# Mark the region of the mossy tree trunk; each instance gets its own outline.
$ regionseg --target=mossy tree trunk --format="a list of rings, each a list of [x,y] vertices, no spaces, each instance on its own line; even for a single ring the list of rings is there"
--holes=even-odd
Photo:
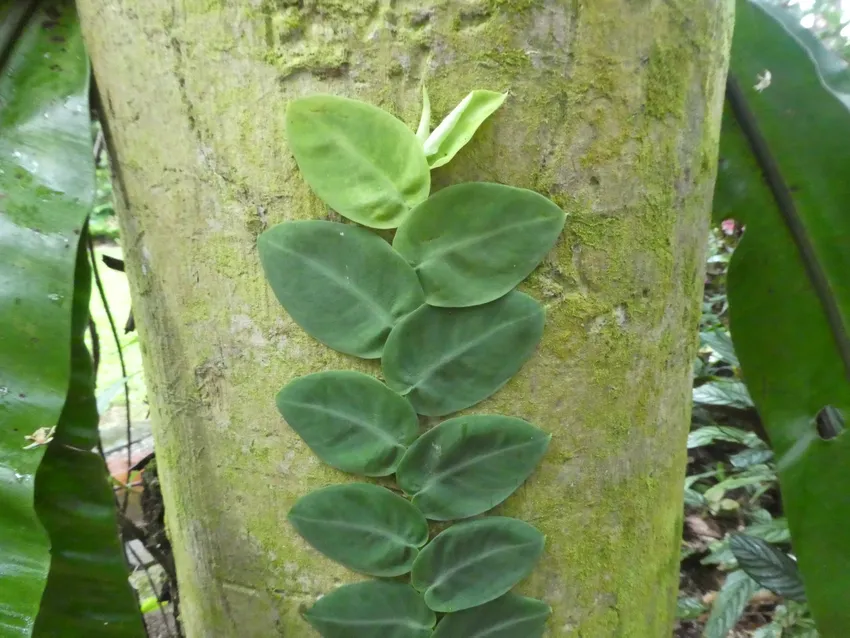
[[[308,549],[285,522],[294,500],[315,487],[346,478],[321,465],[275,412],[274,394],[293,377],[327,368],[378,369],[335,353],[308,338],[283,312],[263,279],[255,243],[263,228],[286,219],[324,217],[327,213],[299,176],[284,139],[284,109],[288,99],[317,91],[352,96],[383,106],[415,127],[423,80],[427,85],[437,119],[473,88],[511,91],[506,104],[449,167],[434,172],[437,185],[484,179],[534,189],[553,199],[572,215],[557,248],[522,287],[547,306],[546,336],[536,356],[500,393],[475,409],[522,417],[555,434],[548,454],[534,478],[500,510],[535,524],[548,536],[546,557],[521,590],[553,605],[548,636],[668,638],[674,612],[691,366],[695,352],[705,244],[732,19],[730,0],[122,0],[78,0],[110,134],[122,230],[155,422],[158,460],[179,576],[184,623],[189,637],[311,636],[298,611],[353,575]]]

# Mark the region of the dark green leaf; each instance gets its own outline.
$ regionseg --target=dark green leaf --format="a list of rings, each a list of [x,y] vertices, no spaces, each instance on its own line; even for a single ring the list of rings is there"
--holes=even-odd
[[[487,90],[474,90],[468,94],[438,126],[427,138],[424,144],[424,150],[431,168],[436,168],[446,164],[470,141],[475,132],[491,114],[497,110],[507,97],[507,93],[499,93]]]
[[[291,317],[309,334],[326,345],[341,352],[368,359],[380,357],[386,340],[394,323],[424,303],[423,292],[412,268],[382,239],[369,231],[350,225],[317,220],[280,223],[261,234],[258,243],[260,258],[267,278],[278,300]]]
[[[446,615],[440,622],[432,638],[518,638],[541,638],[551,609],[547,604],[539,600],[509,594],[481,606]]]
[[[397,472],[398,485],[413,497],[412,501],[430,520],[462,519],[482,513],[503,502],[525,481],[537,465],[545,452],[551,436],[523,420],[499,415],[474,415],[450,419],[435,427],[414,442],[403,458]]]
[[[850,528],[850,437],[845,433],[830,441],[819,439],[814,427],[815,416],[829,404],[850,415],[850,249],[850,216],[846,213],[850,202],[850,160],[846,140],[850,138],[850,68],[826,48],[815,36],[800,25],[798,12],[768,2],[738,1],[730,74],[737,80],[736,110],[727,109],[723,125],[720,168],[714,205],[718,217],[733,217],[746,225],[746,232],[732,259],[728,276],[731,332],[746,382],[775,452],[783,502],[812,612],[824,636],[845,636],[850,625],[850,562],[846,530]],[[761,169],[770,163],[756,163],[752,141],[760,138],[774,164],[769,172],[775,190],[768,189]],[[771,85],[762,91],[753,89],[758,73],[772,72]]]
[[[435,611],[451,613],[485,604],[505,594],[521,580],[530,574],[543,551],[545,538],[537,529],[520,520],[502,517],[487,517],[482,519],[456,524],[438,535],[422,551],[414,562],[411,582],[416,589],[424,593],[426,604]]]
[[[409,402],[369,375],[357,372],[336,370],[316,373],[295,379],[279,392],[276,399],[278,409],[288,423],[301,437],[322,461],[342,471],[369,476],[384,476],[394,473],[409,444],[416,439],[419,430],[418,417]]]
[[[543,196],[532,191],[498,184],[481,182],[459,184],[443,189],[415,208],[400,227],[392,245],[416,270],[430,305],[444,307],[461,307],[478,305],[492,301],[506,294],[530,274],[553,247],[564,226],[566,215],[557,205]]]
[[[805,601],[805,595],[804,586],[796,562],[787,555],[769,543],[757,537],[743,534],[732,534],[730,538],[730,548],[742,569],[754,580],[762,586],[783,597],[798,601]]]
[[[411,208],[427,199],[430,188],[430,170],[421,142],[403,122],[377,107],[355,100],[329,95],[315,95],[290,101],[285,119],[287,140],[305,180],[321,199],[340,214],[358,223],[374,228],[396,228]]]
[[[384,488],[369,484],[356,483],[330,486],[313,492],[299,499],[291,509],[288,518],[299,534],[316,549],[332,559],[355,571],[378,577],[389,577],[401,575],[410,571],[419,550],[428,540],[428,526],[424,516],[405,499]]]
[[[429,638],[436,621],[434,612],[426,606],[421,595],[408,585],[377,581],[368,581],[343,586],[319,599],[304,615],[308,622],[325,638]]]
[[[726,638],[741,617],[749,601],[758,589],[758,584],[743,571],[739,570],[730,573],[715,599],[703,633],[703,638]]]
[[[387,341],[382,362],[383,371],[389,386],[409,399],[418,413],[431,416],[440,416],[469,407],[492,395],[517,373],[525,361],[531,357],[542,335],[545,318],[542,306],[528,295],[512,291],[504,297],[485,305],[459,309],[434,308],[425,305],[409,315],[394,328]]]

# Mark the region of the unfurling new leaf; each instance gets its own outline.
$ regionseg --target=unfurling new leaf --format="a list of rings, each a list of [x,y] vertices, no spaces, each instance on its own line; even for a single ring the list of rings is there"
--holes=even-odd
[[[446,164],[469,142],[476,131],[490,115],[498,109],[507,97],[507,93],[500,93],[484,90],[474,90],[465,97],[428,137],[424,144],[425,154],[432,169]]]

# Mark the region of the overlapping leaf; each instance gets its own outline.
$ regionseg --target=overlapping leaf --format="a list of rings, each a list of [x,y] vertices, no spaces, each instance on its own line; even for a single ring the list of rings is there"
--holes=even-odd
[[[376,234],[355,226],[320,220],[309,220],[278,224],[261,234],[258,241],[259,254],[268,281],[277,298],[292,318],[309,334],[326,345],[341,352],[368,359],[380,357],[390,330],[399,319],[421,305],[425,299],[414,270]]]
[[[384,488],[371,484],[356,483],[330,486],[313,492],[299,499],[291,509],[288,516],[291,523],[299,534],[316,549],[332,559],[355,571],[378,577],[398,576],[409,572],[422,546],[428,541],[428,526],[424,516],[405,499]]]
[[[421,143],[413,132],[401,121],[379,108],[356,100],[328,95],[314,95],[294,100],[288,104],[286,118],[287,141],[303,176],[315,193],[334,210],[355,222],[374,228],[396,228],[412,207],[427,199],[430,189],[430,169]]]
[[[504,517],[486,517],[478,520],[456,524],[438,535],[422,551],[414,562],[411,582],[416,589],[424,594],[426,604],[435,611],[451,613],[485,604],[503,595],[531,572],[543,551],[545,538],[538,530],[523,521]]]
[[[461,307],[478,305],[492,301],[506,294],[530,274],[553,247],[564,226],[566,215],[555,203],[536,192],[494,183],[476,182],[453,185],[443,189],[415,208],[400,227],[392,245],[415,269],[421,281],[429,304],[442,307]]]
[[[278,409],[288,423],[304,440],[315,454],[326,463],[340,470],[366,476],[385,476],[393,473],[409,445],[418,435],[418,418],[410,403],[371,376],[359,372],[334,370],[316,373],[295,379],[279,392],[276,399]]]
[[[733,257],[728,277],[731,331],[746,383],[775,449],[784,504],[811,608],[824,638],[843,637],[850,623],[847,593],[850,589],[850,557],[845,530],[850,528],[850,472],[850,437],[846,433],[831,441],[818,439],[813,421],[826,405],[850,415],[850,249],[850,216],[846,213],[850,199],[850,158],[845,140],[850,139],[850,76],[847,64],[828,51],[799,24],[799,16],[763,0],[739,0],[731,64],[730,105],[725,115],[721,145],[721,161],[715,197],[715,217],[736,219],[746,224],[746,232]],[[771,84],[759,92],[753,87],[766,70],[771,73]]]
[[[727,638],[728,634],[736,625],[748,603],[758,589],[758,584],[743,571],[738,570],[730,573],[727,577],[712,605],[711,611],[704,629],[703,638]]]
[[[752,578],[762,586],[781,596],[798,601],[806,601],[805,592],[797,564],[786,554],[769,543],[757,537],[746,534],[733,534],[730,538],[730,548],[742,569]]]
[[[547,604],[542,601],[509,593],[484,605],[447,615],[440,621],[432,638],[541,638],[551,609]]]
[[[406,396],[420,415],[440,416],[472,406],[493,394],[511,378],[532,355],[542,335],[544,323],[544,312],[540,304],[527,295],[515,291],[491,303],[469,308],[452,309],[424,306],[409,315],[395,327],[387,340],[382,363],[383,371],[389,387]]]
[[[499,415],[474,415],[450,419],[433,428],[414,443],[403,457],[397,473],[398,485],[413,497],[412,501],[430,520],[462,519],[482,513],[503,502],[527,479],[544,454],[551,436],[523,420]]]
[[[485,90],[474,90],[465,97],[425,140],[424,148],[430,167],[435,168],[445,165],[466,145],[483,122],[499,108],[506,98],[508,94]]]

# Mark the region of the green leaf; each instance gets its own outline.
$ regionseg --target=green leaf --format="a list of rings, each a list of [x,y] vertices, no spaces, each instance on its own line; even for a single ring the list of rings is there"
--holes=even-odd
[[[515,638],[519,636],[526,638],[541,638],[548,618],[552,611],[550,607],[542,601],[509,593],[502,597],[481,606],[446,615],[440,622],[431,638]]]
[[[359,372],[334,370],[316,373],[295,379],[279,392],[276,399],[278,409],[288,423],[322,461],[342,471],[369,476],[386,476],[394,472],[410,444],[416,439],[419,429],[418,418],[410,403],[371,376]]]
[[[353,483],[322,488],[300,498],[290,510],[288,517],[292,525],[303,538],[321,553],[355,571],[377,577],[391,577],[409,573],[419,550],[428,540],[428,526],[424,516],[405,499],[382,487],[361,483]]]
[[[437,168],[447,163],[469,142],[476,131],[490,115],[498,109],[507,97],[507,93],[501,93],[485,90],[474,90],[468,94],[438,126],[428,137],[424,144],[424,150],[431,168]]]
[[[555,244],[564,226],[566,215],[555,203],[536,192],[494,183],[474,182],[450,186],[440,191],[415,208],[400,227],[392,245],[416,270],[426,294],[426,300],[430,305],[444,307],[461,307],[478,305],[492,301],[508,293],[534,270]]]
[[[724,406],[744,409],[754,407],[745,383],[734,380],[718,380],[703,384],[693,389],[693,401],[698,404]]]
[[[424,301],[423,293],[414,271],[384,240],[367,230],[350,225],[318,220],[288,222],[274,226],[260,235],[258,242],[259,255],[267,278],[278,300],[293,320],[309,334],[326,345],[341,352],[368,359],[380,357],[386,340],[392,328],[399,319],[419,307]]]
[[[429,135],[431,110],[430,103],[426,87],[423,84],[422,91],[423,103],[422,112],[416,135],[417,139],[424,144]]]
[[[489,397],[510,380],[533,354],[542,335],[545,318],[542,306],[528,295],[515,291],[489,304],[469,308],[449,309],[424,306],[409,315],[394,328],[387,341],[382,361],[383,373],[390,388],[406,396],[420,415],[439,416],[467,408]]]
[[[765,523],[758,523],[748,526],[744,531],[750,536],[755,536],[771,543],[790,543],[791,538],[786,518],[778,518]]]
[[[747,386],[769,436],[776,457],[783,503],[813,615],[824,637],[844,637],[850,624],[850,562],[846,530],[850,528],[850,472],[850,437],[845,433],[832,440],[820,440],[814,427],[815,417],[828,405],[850,416],[850,242],[850,180],[850,158],[845,140],[850,139],[850,68],[799,23],[800,13],[768,2],[739,1],[731,61],[730,106],[725,113],[721,142],[721,163],[715,196],[717,217],[733,217],[746,225],[746,231],[733,256],[728,275],[731,333]],[[759,93],[753,88],[757,75],[767,70],[773,74],[771,85]],[[767,169],[774,189],[768,189],[762,169]]]
[[[412,501],[430,520],[442,520],[462,519],[482,513],[503,502],[525,481],[540,461],[552,436],[522,420],[499,415],[459,416],[441,423],[415,441],[403,458],[397,472],[398,485],[413,497]]]
[[[435,613],[426,606],[421,595],[408,585],[404,584],[376,581],[368,581],[343,586],[320,598],[303,616],[325,638],[429,638],[436,622]]]
[[[360,101],[329,95],[314,95],[290,101],[286,115],[286,130],[287,140],[303,177],[318,196],[339,214],[368,227],[385,229],[397,227],[411,208],[425,200],[430,192],[430,171],[421,142],[405,124],[385,111]]]
[[[733,343],[729,334],[724,330],[719,328],[714,330],[702,332],[700,334],[701,345],[709,347],[724,361],[735,367],[739,367],[739,362],[734,349]]]
[[[414,562],[411,580],[413,586],[424,594],[426,604],[435,611],[451,613],[485,604],[505,594],[521,580],[530,574],[543,551],[545,538],[537,529],[520,520],[502,517],[488,517],[456,524],[438,535],[425,547]]]
[[[729,573],[712,606],[711,612],[704,628],[703,638],[726,638],[741,617],[749,601],[759,588],[758,584],[743,571],[738,570]]]
[[[783,597],[802,602],[806,600],[803,583],[796,562],[787,555],[769,543],[757,537],[744,534],[732,534],[730,538],[730,548],[742,569],[760,585]]]
[[[753,449],[763,449],[767,446],[755,433],[746,431],[742,429],[730,426],[724,426],[710,425],[708,426],[703,426],[689,433],[687,444],[688,449],[709,445],[717,441],[722,441],[742,444]]]

